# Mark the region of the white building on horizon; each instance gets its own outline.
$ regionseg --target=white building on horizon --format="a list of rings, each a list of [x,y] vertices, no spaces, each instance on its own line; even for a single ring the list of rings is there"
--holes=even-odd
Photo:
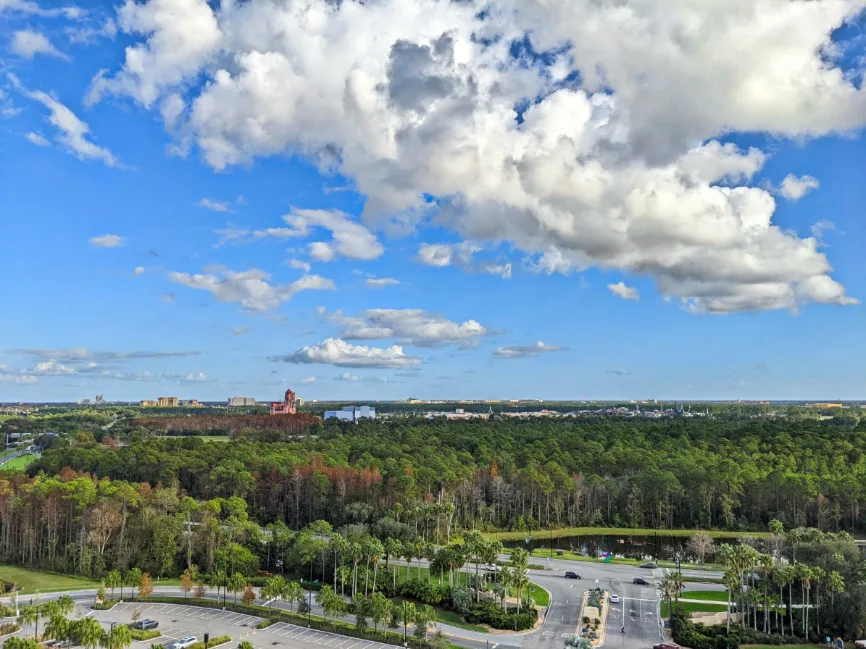
[[[335,418],[342,421],[352,421],[356,423],[363,418],[376,419],[376,415],[375,408],[368,406],[344,406],[340,411],[333,410],[324,412],[324,418],[326,421],[330,418]]]

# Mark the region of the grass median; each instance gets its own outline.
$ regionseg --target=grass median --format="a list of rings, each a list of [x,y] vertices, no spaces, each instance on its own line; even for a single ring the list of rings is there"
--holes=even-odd
[[[53,573],[30,570],[16,566],[0,565],[0,580],[17,584],[20,588],[19,595],[27,595],[32,594],[37,590],[44,592],[69,591],[98,588],[101,583],[91,580]]]

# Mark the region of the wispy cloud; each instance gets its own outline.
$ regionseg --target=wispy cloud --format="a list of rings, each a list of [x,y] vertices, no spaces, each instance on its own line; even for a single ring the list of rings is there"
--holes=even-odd
[[[195,206],[213,211],[225,213],[228,212],[232,212],[232,210],[226,202],[215,201],[207,198],[202,198]]]
[[[612,294],[625,300],[639,300],[639,291],[635,288],[627,285],[621,281],[615,284],[608,284],[607,287],[611,292]]]
[[[519,346],[508,346],[498,347],[493,353],[494,358],[507,359],[516,359],[537,356],[543,353],[564,351],[568,348],[559,346],[547,344],[539,340],[535,345]]]
[[[90,129],[88,125],[77,117],[70,109],[49,94],[39,90],[31,91],[22,86],[17,77],[8,73],[7,78],[25,96],[44,105],[50,111],[47,120],[56,130],[55,139],[71,153],[82,160],[99,160],[108,166],[113,167],[121,166],[120,162],[109,149],[97,145],[88,139],[90,135]]]
[[[21,30],[14,32],[10,45],[11,51],[21,58],[32,60],[38,55],[44,55],[61,59],[68,62],[72,60],[69,56],[58,50],[43,33],[29,30]]]
[[[125,243],[125,238],[115,234],[104,234],[104,235],[92,237],[89,241],[92,246],[104,248],[114,248],[123,246]]]

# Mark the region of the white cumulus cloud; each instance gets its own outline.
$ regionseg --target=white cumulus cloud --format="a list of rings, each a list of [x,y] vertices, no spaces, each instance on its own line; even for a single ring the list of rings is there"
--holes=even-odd
[[[401,345],[393,345],[386,348],[380,348],[369,346],[355,345],[338,338],[330,338],[320,343],[303,347],[291,354],[279,356],[271,356],[270,360],[290,363],[307,364],[330,364],[338,367],[355,368],[367,367],[373,368],[398,369],[412,367],[420,364],[420,358],[405,354]]]
[[[90,244],[96,247],[109,248],[114,248],[122,246],[126,242],[125,238],[115,234],[104,234],[104,235],[92,237],[89,241]]]
[[[254,269],[237,272],[221,266],[206,268],[204,274],[192,274],[177,272],[168,273],[170,280],[193,289],[205,290],[211,293],[217,301],[236,303],[252,311],[266,311],[274,309],[297,293],[306,290],[334,290],[334,281],[315,275],[307,275],[287,285],[275,285],[268,282],[271,275],[265,271]]]
[[[621,281],[614,284],[608,284],[607,287],[612,294],[625,300],[639,300],[639,291],[635,288],[627,285]]]
[[[488,334],[488,329],[476,320],[468,320],[461,323],[449,320],[440,315],[420,309],[371,309],[364,311],[360,317],[345,316],[340,311],[333,313],[319,312],[342,327],[340,337],[345,340],[366,340],[395,339],[406,345],[429,347],[453,344],[463,346],[475,345],[479,338]]]
[[[806,175],[799,177],[789,173],[783,180],[780,187],[780,194],[785,198],[792,201],[798,200],[804,196],[810,191],[818,188],[820,184],[816,178]]]
[[[866,91],[857,72],[847,72],[837,38],[863,14],[863,0],[706,0],[702,2],[559,0],[437,2],[392,0],[365,3],[255,0],[217,4],[199,0],[126,1],[119,10],[119,27],[133,39],[119,68],[94,78],[92,100],[107,92],[126,96],[155,111],[170,97],[184,93],[184,111],[173,111],[169,126],[182,149],[197,148],[209,164],[219,170],[267,156],[304,155],[321,167],[339,171],[366,200],[362,221],[369,228],[388,226],[405,233],[429,221],[485,248],[503,245],[520,252],[546,272],[568,273],[593,266],[642,274],[654,279],[660,292],[679,298],[696,311],[791,309],[810,301],[841,305],[851,302],[815,239],[801,237],[774,224],[775,201],[770,191],[750,185],[767,156],[757,148],[744,151],[723,140],[729,133],[748,132],[783,138],[811,138],[861,128],[866,122]],[[332,240],[314,240],[308,250],[316,260],[378,257],[378,244],[335,234]],[[432,265],[458,265],[441,250],[429,252]],[[487,268],[502,277],[511,273],[505,260]]]

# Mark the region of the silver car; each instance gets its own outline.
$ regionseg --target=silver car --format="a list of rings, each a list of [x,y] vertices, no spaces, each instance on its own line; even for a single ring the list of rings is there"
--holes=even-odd
[[[191,636],[186,636],[180,639],[171,645],[170,649],[187,649],[198,641],[198,638],[195,636],[189,635]]]

